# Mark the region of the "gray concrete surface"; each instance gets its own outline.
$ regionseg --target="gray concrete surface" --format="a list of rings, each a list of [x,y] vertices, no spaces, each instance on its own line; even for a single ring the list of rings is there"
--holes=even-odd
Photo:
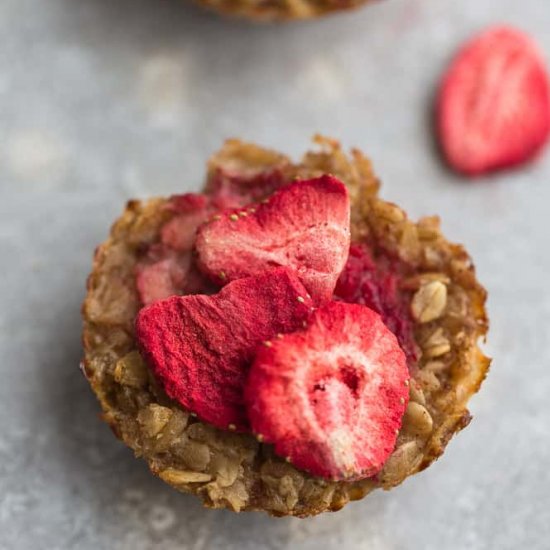
[[[453,49],[474,31],[492,22],[510,21],[536,35],[550,60],[550,8],[546,0],[390,0],[360,11],[312,23],[260,27],[217,18],[178,0],[1,0],[0,9],[0,549],[182,549],[473,550],[525,548],[543,550],[550,547],[550,417],[548,407],[550,383],[550,251],[549,246],[550,153],[526,169],[473,183],[455,177],[438,162],[430,130],[430,107],[435,84]],[[337,513],[303,521],[203,510],[194,499],[177,494],[150,475],[98,420],[98,406],[79,371],[79,309],[92,252],[127,198],[198,189],[206,158],[226,137],[237,135],[294,153],[304,150],[312,133],[319,130],[368,151],[385,183],[384,194],[407,208],[413,216],[440,212],[447,235],[468,245],[490,294],[491,333],[487,351],[495,357],[491,374],[472,404],[474,422],[452,442],[443,460],[391,493],[374,495]]]

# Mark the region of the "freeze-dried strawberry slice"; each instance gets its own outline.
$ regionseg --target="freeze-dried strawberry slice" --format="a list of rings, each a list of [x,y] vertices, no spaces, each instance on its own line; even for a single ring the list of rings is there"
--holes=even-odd
[[[264,202],[245,209],[225,212],[219,217],[201,226],[198,232],[196,246],[199,256],[199,265],[218,284],[260,273],[271,267],[284,266],[293,269],[299,276],[318,304],[330,299],[338,277],[346,262],[349,250],[350,234],[350,207],[348,194],[344,184],[332,176],[323,176],[316,179],[295,182],[280,189]]]
[[[244,430],[248,427],[243,394],[243,387],[255,349],[261,342],[279,333],[287,333],[301,326],[310,314],[312,303],[299,279],[288,269],[278,268],[254,277],[241,279],[227,285],[216,295],[175,296],[155,303],[139,311],[136,321],[136,338],[141,351],[157,380],[169,396],[204,420],[220,428]]]
[[[252,429],[264,441],[274,444],[276,453],[287,458],[297,467],[318,476],[333,479],[357,479],[371,476],[379,471],[393,450],[408,400],[408,373],[405,356],[393,334],[383,323],[379,315],[365,306],[332,302],[315,311],[306,329],[274,340],[259,349],[251,369],[245,392]]]
[[[513,28],[501,26],[487,30],[473,39],[458,53],[443,80],[438,100],[438,128],[443,151],[449,163],[455,170],[470,175],[474,175],[514,166],[528,160],[538,153],[546,142],[550,132],[550,85],[544,62],[537,46],[530,37]]]

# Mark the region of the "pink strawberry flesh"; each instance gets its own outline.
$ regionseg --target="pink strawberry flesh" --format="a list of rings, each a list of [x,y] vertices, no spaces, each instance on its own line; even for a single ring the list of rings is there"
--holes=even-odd
[[[171,197],[166,208],[174,213],[173,217],[162,226],[161,233],[161,242],[151,245],[136,267],[136,285],[141,303],[146,305],[173,295],[203,292],[209,291],[209,286],[198,270],[193,252],[197,229],[214,211],[209,199],[206,195],[190,193]]]
[[[156,301],[164,299],[174,295],[205,293],[211,294],[216,289],[204,277],[196,267],[194,258],[191,252],[178,252],[160,243],[150,248],[146,256],[136,265],[136,286],[142,305],[148,305]]]
[[[211,205],[208,196],[190,193],[182,195],[176,195],[171,198],[168,205],[169,209],[175,212],[176,215],[162,227],[161,234],[161,242],[171,248],[180,252],[191,252],[195,243],[197,229],[215,210]]]
[[[138,346],[154,375],[169,397],[173,399],[205,421],[224,429],[246,430],[248,426],[243,397],[243,389],[254,351],[259,344],[277,334],[290,332],[303,325],[310,314],[312,306],[305,289],[297,277],[286,268],[278,268],[254,277],[240,279],[227,285],[216,295],[173,296],[144,308],[138,313],[135,327]]]
[[[400,288],[400,278],[405,276],[403,272],[410,269],[397,259],[392,258],[381,250],[377,251],[377,257],[375,261],[369,245],[362,243],[352,243],[347,263],[339,278],[335,291],[335,298],[350,303],[365,305],[380,314],[385,324],[396,336],[400,345],[407,357],[409,368],[413,367],[419,358],[420,352],[413,333],[413,322],[410,312],[410,296],[404,294]]]
[[[220,210],[243,207],[248,204],[261,201],[270,195],[287,182],[283,172],[279,169],[264,170],[259,172],[254,170],[250,173],[242,173],[242,166],[240,171],[231,171],[227,169],[218,168],[210,177],[207,184],[207,192],[211,199],[212,205]]]
[[[201,268],[218,284],[261,273],[271,267],[282,266],[294,269],[317,304],[330,299],[339,275],[347,260],[350,238],[350,206],[348,194],[344,184],[332,176],[323,176],[316,179],[295,182],[280,189],[264,202],[245,209],[225,212],[220,217],[201,226],[198,232],[196,244]]]
[[[438,129],[443,151],[451,167],[468,175],[476,175],[521,164],[535,156],[547,142],[550,131],[550,85],[544,61],[536,44],[525,34],[511,27],[500,26],[489,29],[476,37],[462,49],[452,63],[443,80],[438,99]]]
[[[147,305],[154,302],[176,294],[180,294],[181,290],[185,285],[185,281],[190,268],[191,255],[180,256],[172,251],[166,250],[159,259],[152,263],[144,262],[140,262],[136,269],[136,285],[142,304]]]
[[[252,430],[266,442],[274,445],[276,453],[289,459],[298,468],[320,477],[338,480],[362,479],[376,474],[393,451],[408,399],[408,373],[405,356],[392,332],[386,327],[377,313],[364,306],[331,301],[314,312],[306,329],[286,335],[259,349],[250,371],[245,393]]]

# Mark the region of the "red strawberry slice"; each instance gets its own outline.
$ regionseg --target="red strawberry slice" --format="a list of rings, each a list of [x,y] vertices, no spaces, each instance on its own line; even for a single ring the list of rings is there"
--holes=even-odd
[[[140,349],[155,377],[169,396],[204,420],[220,428],[246,430],[248,425],[244,403],[243,388],[255,348],[262,342],[279,333],[287,333],[303,325],[311,312],[312,302],[307,298],[305,289],[295,274],[284,268],[279,268],[255,277],[241,279],[229,284],[214,296],[197,295],[180,297],[176,296],[152,304],[139,312],[136,321],[136,338]]]
[[[252,430],[266,442],[274,444],[276,453],[289,459],[297,467],[318,476],[337,480],[366,478],[378,472],[393,450],[408,400],[408,373],[405,356],[393,334],[383,323],[379,315],[365,306],[331,302],[314,312],[307,329],[284,336],[259,349],[251,369],[245,393]]]
[[[473,39],[458,53],[443,80],[438,101],[438,129],[444,155],[455,170],[470,175],[474,175],[514,166],[529,160],[538,153],[546,142],[550,133],[550,85],[544,62],[537,46],[530,37],[513,28],[502,26],[489,29]]]
[[[267,201],[243,210],[227,211],[219,218],[205,224],[198,231],[196,246],[199,256],[199,265],[218,284],[263,272],[270,267],[285,266],[297,272],[306,287],[318,303],[330,299],[339,275],[347,260],[350,238],[350,207],[348,194],[344,184],[332,176],[323,176],[316,179],[295,182],[282,188],[271,196]]]

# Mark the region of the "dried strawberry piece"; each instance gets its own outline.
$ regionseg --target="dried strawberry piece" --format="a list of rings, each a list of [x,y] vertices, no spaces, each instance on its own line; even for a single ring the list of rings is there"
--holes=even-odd
[[[161,244],[153,246],[146,257],[140,261],[136,267],[136,285],[142,305],[148,305],[156,301],[161,300],[173,295],[203,293],[208,293],[212,292],[212,286],[206,281],[196,266],[194,257],[191,252],[180,253]]]
[[[294,269],[318,304],[330,299],[338,277],[347,260],[350,235],[350,207],[348,194],[344,184],[332,176],[323,176],[316,179],[295,182],[280,189],[264,202],[243,210],[223,212],[220,217],[205,224],[198,231],[196,246],[199,256],[199,265],[216,283],[220,284],[243,277],[261,273],[270,267],[283,266]]]
[[[197,228],[207,219],[209,214],[200,211],[194,214],[188,214],[176,216],[166,223],[161,230],[161,242],[173,249],[183,252],[191,251],[195,244]]]
[[[338,480],[370,477],[379,471],[393,450],[408,400],[408,373],[405,357],[395,337],[376,313],[367,307],[331,301],[314,312],[306,330],[286,335],[260,348],[252,365],[245,393],[252,430],[265,441],[274,444],[276,453],[289,459],[296,467],[317,476]]]
[[[261,201],[270,195],[287,182],[283,172],[279,169],[266,170],[260,172],[254,171],[250,174],[243,173],[242,169],[237,172],[233,172],[227,169],[218,168],[216,172],[212,175],[207,185],[207,192],[211,199],[213,205],[220,210],[233,208],[239,208],[251,203]]]
[[[550,85],[544,61],[537,46],[529,36],[511,27],[499,26],[487,30],[466,44],[453,61],[443,80],[438,99],[438,130],[444,155],[455,170],[470,175],[474,175],[514,166],[529,160],[538,153],[547,141],[550,133]]]
[[[168,208],[177,214],[161,228],[161,242],[173,249],[182,252],[192,251],[195,243],[197,229],[215,210],[210,204],[209,198],[203,195],[189,193],[184,195],[176,195],[171,198],[168,204]]]
[[[191,193],[185,193],[187,194],[172,195],[168,201],[167,208],[178,214],[193,214],[199,211],[203,211],[208,209],[210,205],[210,201],[209,197],[203,194]]]
[[[405,296],[400,290],[400,273],[402,269],[398,262],[380,252],[375,263],[369,246],[363,243],[351,243],[348,260],[339,278],[334,292],[335,298],[350,303],[365,305],[380,314],[385,324],[396,336],[407,357],[409,366],[414,365],[419,357],[419,350],[414,337],[413,328],[413,323],[410,313],[410,297]]]
[[[197,229],[214,211],[207,196],[198,194],[189,193],[181,195],[173,195],[165,207],[176,214],[161,228],[161,242],[152,245],[136,267],[136,285],[141,302],[145,305],[170,296],[185,293],[209,292],[209,286],[199,272],[196,265],[196,260],[192,252],[195,242]]]
[[[255,277],[241,279],[228,284],[216,295],[175,296],[155,303],[139,311],[136,321],[136,338],[140,349],[157,380],[169,396],[204,420],[220,428],[246,430],[248,426],[243,395],[243,387],[255,349],[262,342],[279,333],[291,332],[303,324],[311,312],[312,302],[307,298],[305,289],[295,274],[284,268],[279,268]]]
[[[136,268],[136,285],[141,302],[146,305],[165,298],[172,295],[179,294],[185,283],[186,276],[190,266],[191,257],[188,255],[180,258],[178,254],[168,250],[165,257],[153,263],[140,262]]]

